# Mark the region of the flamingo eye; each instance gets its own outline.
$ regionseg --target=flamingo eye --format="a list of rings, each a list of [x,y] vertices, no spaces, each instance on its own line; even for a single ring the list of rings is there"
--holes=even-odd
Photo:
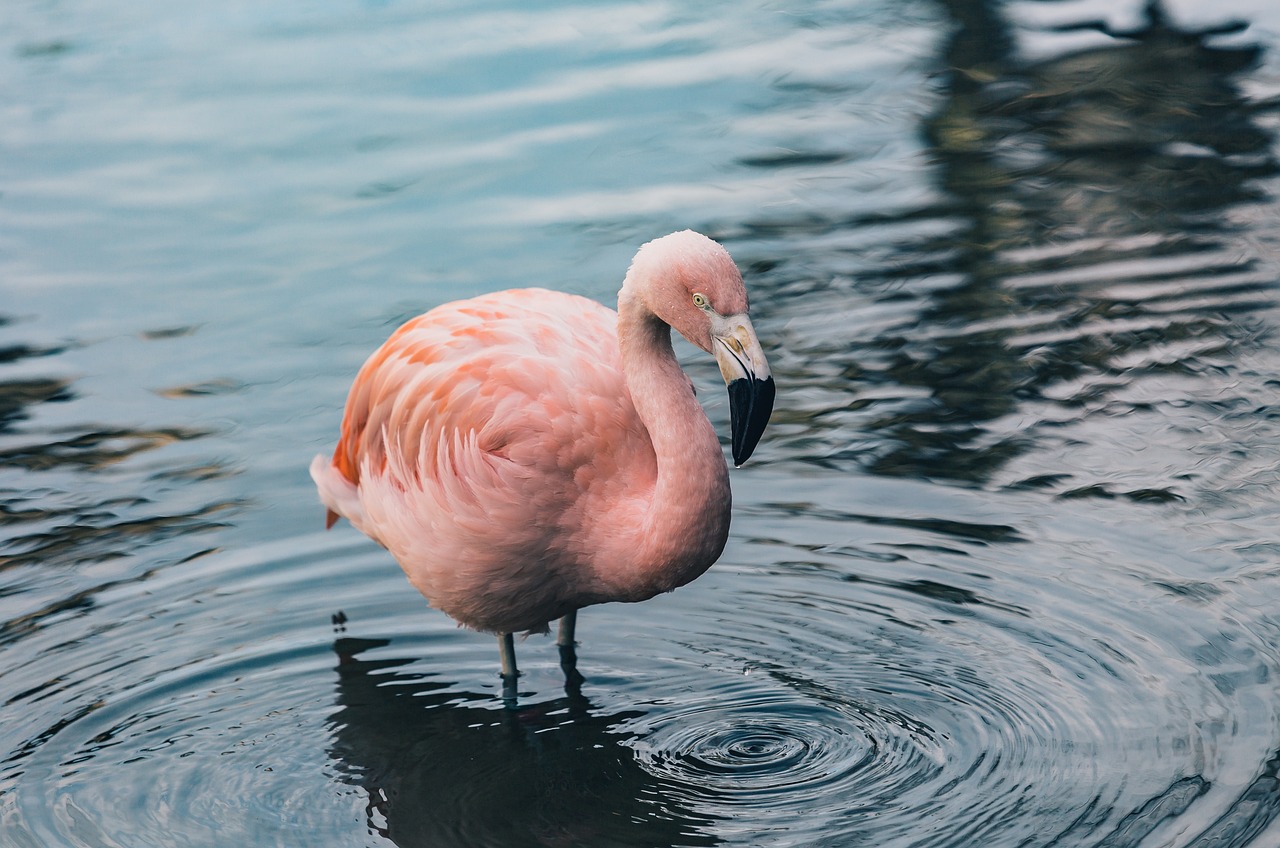
[[[700,293],[694,293],[692,297],[694,304],[699,308],[704,310],[709,308],[709,302],[706,296]]]

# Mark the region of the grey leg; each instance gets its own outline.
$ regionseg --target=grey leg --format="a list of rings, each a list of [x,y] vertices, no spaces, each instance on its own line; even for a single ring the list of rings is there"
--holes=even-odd
[[[568,613],[560,619],[558,631],[557,644],[561,647],[571,647],[575,645],[576,610]]]
[[[513,680],[519,676],[514,649],[513,633],[504,633],[499,635],[499,640],[501,663],[501,674],[504,680]]]
[[[561,667],[565,677],[565,685],[566,693],[572,696],[580,695],[580,687],[585,680],[576,668],[576,644],[575,640],[576,610],[562,617],[559,624],[557,640],[560,655]]]

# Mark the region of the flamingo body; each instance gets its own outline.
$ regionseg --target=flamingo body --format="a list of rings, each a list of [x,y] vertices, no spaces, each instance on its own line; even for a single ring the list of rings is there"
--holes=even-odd
[[[316,456],[310,469],[331,521],[340,515],[389,550],[428,601],[468,627],[502,634],[545,630],[548,622],[604,601],[641,601],[684,584],[702,574],[720,555],[727,539],[731,503],[728,474],[720,443],[670,349],[670,325],[711,351],[719,313],[695,300],[720,303],[745,321],[746,300],[739,273],[720,246],[695,233],[679,233],[642,247],[619,296],[620,313],[585,298],[536,288],[504,291],[440,306],[402,325],[363,365],[349,393],[339,442],[331,460]],[[769,414],[756,408],[749,453]],[[762,367],[771,409],[772,383],[765,363]]]

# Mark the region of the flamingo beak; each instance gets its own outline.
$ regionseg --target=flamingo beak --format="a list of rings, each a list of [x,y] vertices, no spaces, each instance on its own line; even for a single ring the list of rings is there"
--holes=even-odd
[[[712,332],[713,350],[728,389],[730,404],[732,452],[734,464],[739,467],[750,457],[765,430],[772,411],[775,394],[775,386],[769,366],[752,325],[746,314],[718,318]]]

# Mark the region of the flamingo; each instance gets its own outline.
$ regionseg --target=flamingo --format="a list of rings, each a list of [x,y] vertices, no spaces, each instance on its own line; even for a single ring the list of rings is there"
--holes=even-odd
[[[731,493],[723,449],[672,349],[671,328],[716,358],[729,391],[733,462],[740,467],[754,451],[771,414],[775,390],[771,372],[748,314],[748,298],[741,275],[725,248],[705,236],[686,230],[645,243],[635,255],[619,292],[617,312],[584,297],[537,288],[508,290],[444,304],[402,324],[364,364],[351,387],[333,459],[316,456],[310,469],[331,527],[340,515],[391,553],[428,602],[468,628],[498,634],[503,681],[517,678],[513,633],[547,631],[559,619],[558,645],[572,657],[577,609],[604,602],[639,602],[689,583],[710,568],[725,548],[730,523]]]

